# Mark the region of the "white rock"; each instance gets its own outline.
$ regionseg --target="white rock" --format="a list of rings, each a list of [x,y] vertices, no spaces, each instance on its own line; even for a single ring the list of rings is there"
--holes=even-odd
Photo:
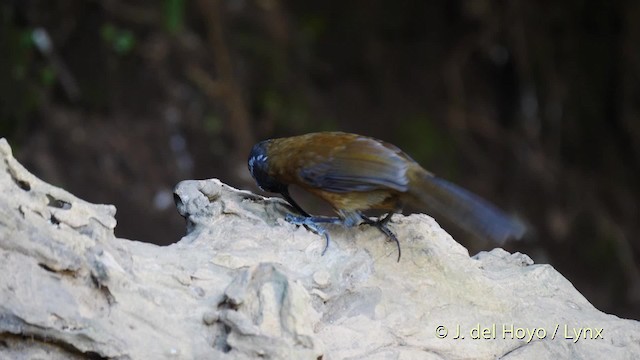
[[[128,359],[270,358],[275,359],[466,359],[637,358],[640,354],[640,323],[599,312],[563,277],[549,265],[535,265],[528,256],[496,249],[472,257],[427,215],[394,216],[390,226],[400,240],[403,252],[401,263],[396,263],[396,246],[384,238],[377,229],[366,226],[350,229],[330,227],[332,243],[323,257],[324,238],[281,220],[290,208],[281,199],[268,199],[229,187],[217,180],[184,181],[175,188],[178,210],[187,220],[188,234],[177,243],[164,247],[114,237],[114,206],[90,204],[29,174],[12,156],[7,142],[0,138],[0,358],[82,358],[88,355]]]

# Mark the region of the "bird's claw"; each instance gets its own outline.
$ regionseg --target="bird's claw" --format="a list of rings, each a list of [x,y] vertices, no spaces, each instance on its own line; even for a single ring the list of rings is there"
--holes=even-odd
[[[328,231],[318,223],[345,224],[340,218],[330,217],[317,217],[309,216],[311,217],[290,214],[286,214],[285,219],[288,222],[295,225],[302,225],[319,235],[324,236],[326,240],[326,244],[321,254],[324,255],[329,247],[330,239]],[[390,239],[396,243],[398,250],[398,257],[397,261],[399,262],[401,257],[401,249],[399,241],[395,235],[387,226],[387,225],[391,218],[392,214],[390,213],[376,221],[360,213],[359,214],[360,216],[365,223],[375,227]]]
[[[377,228],[391,240],[392,240],[396,243],[398,251],[398,256],[397,260],[399,263],[401,256],[401,249],[399,241],[395,235],[387,226],[387,225],[391,219],[392,213],[387,213],[384,217],[374,220],[368,217],[363,214],[360,214],[363,221],[367,224],[373,226]]]
[[[302,225],[306,227],[317,234],[325,237],[326,243],[321,255],[324,256],[329,246],[330,240],[329,234],[325,228],[321,226],[311,217],[300,216],[291,214],[287,214],[285,217],[285,220],[290,223],[296,225]]]
[[[388,228],[384,222],[377,222],[372,225],[377,228],[390,239],[394,241],[396,243],[398,251],[398,255],[397,262],[399,262],[401,257],[401,249],[399,241],[394,233]]]

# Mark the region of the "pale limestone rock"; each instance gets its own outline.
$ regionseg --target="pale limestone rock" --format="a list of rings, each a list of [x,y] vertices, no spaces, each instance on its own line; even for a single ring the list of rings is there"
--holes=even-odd
[[[90,204],[29,174],[12,156],[7,142],[0,138],[0,358],[28,358],[205,359],[466,359],[637,358],[640,353],[640,323],[599,312],[563,277],[549,265],[535,265],[528,256],[496,249],[472,257],[427,215],[394,216],[390,226],[400,240],[404,254],[398,264],[396,249],[377,229],[365,226],[349,229],[331,226],[332,243],[323,257],[324,238],[282,220],[289,208],[281,199],[269,199],[230,187],[217,180],[184,181],[175,188],[178,210],[187,220],[187,235],[174,245],[163,247],[114,237],[115,207]],[[589,329],[575,336],[579,328]],[[461,337],[454,339],[459,328]]]

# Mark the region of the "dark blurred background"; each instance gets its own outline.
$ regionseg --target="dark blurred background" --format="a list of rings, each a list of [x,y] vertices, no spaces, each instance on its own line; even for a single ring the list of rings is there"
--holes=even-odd
[[[184,234],[184,222],[174,209],[172,189],[180,180],[217,177],[236,187],[256,190],[245,167],[250,146],[259,139],[324,130],[342,130],[378,137],[400,146],[428,169],[479,194],[527,222],[532,230],[525,240],[505,245],[506,250],[528,253],[537,263],[550,263],[563,274],[599,309],[624,317],[640,319],[640,215],[640,1],[413,0],[381,1],[187,0],[137,1],[112,0],[3,0],[0,5],[0,135],[8,138],[18,159],[36,175],[89,201],[117,205],[117,236],[168,245]],[[492,248],[452,229],[453,235],[473,253]]]

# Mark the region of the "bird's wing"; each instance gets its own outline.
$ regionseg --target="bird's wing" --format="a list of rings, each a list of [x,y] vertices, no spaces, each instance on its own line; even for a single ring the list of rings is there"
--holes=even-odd
[[[332,149],[331,154],[326,160],[312,165],[303,167],[299,172],[300,178],[308,185],[329,191],[336,192],[369,191],[379,189],[392,189],[403,192],[408,191],[408,180],[406,172],[410,159],[400,150],[394,146],[374,139],[362,137],[353,140],[336,149]]]

